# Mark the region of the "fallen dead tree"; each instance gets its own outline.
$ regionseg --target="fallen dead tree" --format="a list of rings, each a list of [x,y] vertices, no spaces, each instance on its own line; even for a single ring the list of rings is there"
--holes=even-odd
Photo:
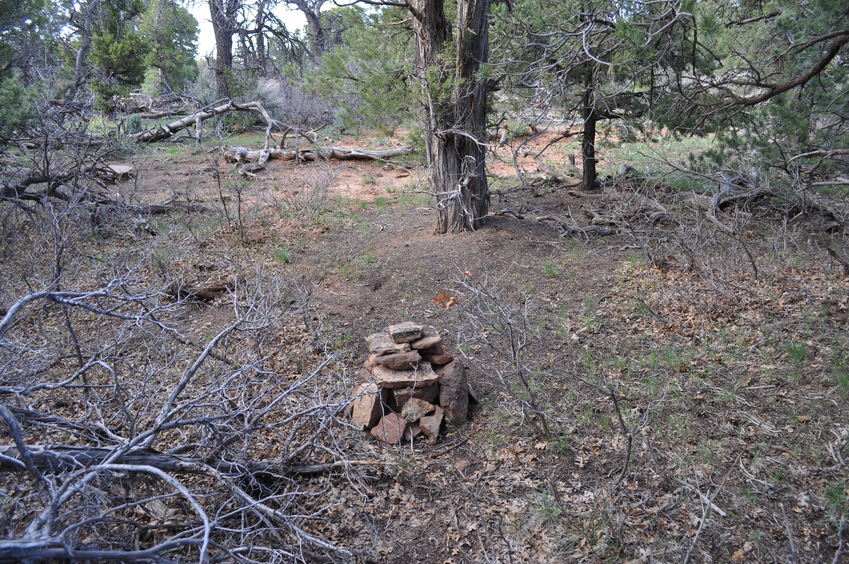
[[[837,205],[812,192],[779,191],[763,187],[758,187],[750,189],[731,187],[725,183],[712,196],[690,192],[684,192],[675,196],[677,201],[704,212],[706,218],[724,233],[735,234],[737,229],[718,218],[720,213],[736,208],[745,208],[759,203],[764,204],[792,219],[803,217],[818,217],[820,231],[830,231],[849,228],[846,211],[841,210]]]
[[[132,135],[136,141],[143,143],[149,143],[167,139],[179,132],[190,127],[195,127],[195,142],[199,147],[202,140],[203,122],[208,119],[234,111],[243,112],[253,112],[259,114],[266,123],[264,150],[269,148],[272,130],[277,129],[283,136],[278,146],[284,146],[287,135],[293,133],[303,136],[307,141],[313,143],[315,139],[299,128],[285,124],[272,118],[266,109],[258,102],[236,103],[231,100],[227,100],[205,108],[167,124]]]
[[[201,213],[209,211],[206,207],[196,204],[178,202],[173,197],[163,202],[150,204],[131,204],[123,200],[113,198],[99,179],[102,168],[92,167],[84,169],[78,169],[63,173],[45,175],[35,172],[24,177],[0,183],[0,201],[6,200],[24,208],[24,202],[42,203],[46,199],[56,199],[79,206],[119,208],[126,212],[138,215],[162,215],[177,211],[189,213]],[[85,181],[91,181],[94,185],[83,189],[80,184]],[[105,178],[112,179],[108,172]],[[36,189],[43,185],[45,189]]]
[[[277,160],[303,162],[334,159],[341,160],[373,160],[384,161],[393,157],[412,154],[413,150],[411,146],[380,150],[369,150],[331,146],[323,146],[319,147],[308,147],[296,149],[268,149],[252,150],[245,147],[232,147],[223,155],[227,161],[237,163],[250,163],[240,169],[240,174],[251,174],[265,169],[268,160],[272,159]]]

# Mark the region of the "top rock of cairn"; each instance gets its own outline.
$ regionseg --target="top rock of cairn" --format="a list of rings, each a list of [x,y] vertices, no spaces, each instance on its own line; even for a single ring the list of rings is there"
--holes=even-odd
[[[423,325],[418,324],[411,322],[403,322],[397,324],[391,325],[387,328],[387,332],[392,341],[399,344],[406,343],[410,343],[418,340],[422,337],[422,333],[424,329]]]

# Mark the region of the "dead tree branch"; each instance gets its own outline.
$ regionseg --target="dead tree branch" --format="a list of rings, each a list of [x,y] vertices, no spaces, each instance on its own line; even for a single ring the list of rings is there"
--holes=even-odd
[[[136,291],[136,282],[126,276],[93,291],[39,291],[14,301],[0,322],[0,420],[10,432],[13,443],[0,447],[0,472],[18,494],[0,520],[8,538],[0,543],[0,560],[68,559],[72,560],[163,561],[301,562],[317,557],[340,562],[352,558],[351,551],[325,540],[309,524],[322,514],[310,500],[318,493],[298,477],[339,472],[354,476],[356,467],[381,466],[382,462],[346,455],[335,435],[337,416],[345,407],[344,390],[320,392],[317,383],[333,356],[298,377],[277,374],[265,365],[271,351],[263,339],[269,325],[281,323],[279,306],[259,288],[250,292],[239,282],[231,290],[235,318],[197,352],[176,322],[187,302],[170,300],[160,289]],[[66,325],[60,322],[67,309],[79,327],[99,327],[78,343],[83,366],[63,361],[74,356]],[[137,537],[139,528],[157,527],[156,513],[173,515],[176,524],[151,537]]]

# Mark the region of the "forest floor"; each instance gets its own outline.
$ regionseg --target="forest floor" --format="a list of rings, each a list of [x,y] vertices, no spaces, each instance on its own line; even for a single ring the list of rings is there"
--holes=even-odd
[[[739,227],[733,236],[676,206],[675,189],[661,181],[641,185],[640,192],[672,213],[651,221],[635,214],[610,236],[564,237],[554,224],[534,219],[553,215],[571,224],[588,226],[590,217],[620,215],[629,204],[627,186],[614,183],[590,198],[544,181],[518,190],[511,163],[493,163],[493,212],[479,231],[435,236],[435,216],[421,167],[373,162],[271,163],[256,179],[243,180],[224,162],[186,147],[160,145],[133,156],[137,177],[114,188],[130,200],[159,202],[173,195],[207,207],[212,212],[152,217],[146,231],[85,243],[93,250],[119,243],[105,255],[119,256],[154,280],[204,286],[231,276],[285,280],[289,303],[301,304],[290,326],[282,327],[276,369],[295,372],[315,367],[328,352],[339,355],[323,374],[328,388],[349,387],[367,355],[364,338],[389,324],[410,319],[435,326],[465,365],[478,399],[467,424],[447,430],[438,444],[386,445],[339,422],[351,457],[381,461],[365,472],[311,477],[315,507],[325,507],[324,520],[305,524],[309,530],[355,551],[362,561],[399,562],[711,562],[832,561],[849,540],[849,279],[822,249],[828,237],[758,209],[724,218]],[[225,297],[197,307],[192,314],[199,334],[227,321],[233,310]],[[529,374],[530,394],[514,381],[507,328],[526,343],[519,358]],[[549,434],[539,433],[520,406],[533,400],[546,417]],[[568,151],[559,151],[549,164],[570,174]],[[336,144],[377,146],[375,138],[347,139]],[[458,302],[448,309],[433,299],[443,291]],[[497,305],[506,314],[499,317],[480,312]],[[522,163],[534,171],[531,155]]]

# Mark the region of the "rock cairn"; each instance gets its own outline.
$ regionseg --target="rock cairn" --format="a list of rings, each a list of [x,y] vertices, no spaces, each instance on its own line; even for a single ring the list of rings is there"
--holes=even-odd
[[[370,355],[358,375],[359,383],[352,393],[351,420],[355,426],[372,434],[375,438],[390,444],[397,444],[423,436],[432,444],[437,441],[443,422],[458,425],[467,419],[470,394],[463,365],[445,350],[440,336],[434,328],[409,321],[390,326],[383,332],[371,334],[366,339]]]

